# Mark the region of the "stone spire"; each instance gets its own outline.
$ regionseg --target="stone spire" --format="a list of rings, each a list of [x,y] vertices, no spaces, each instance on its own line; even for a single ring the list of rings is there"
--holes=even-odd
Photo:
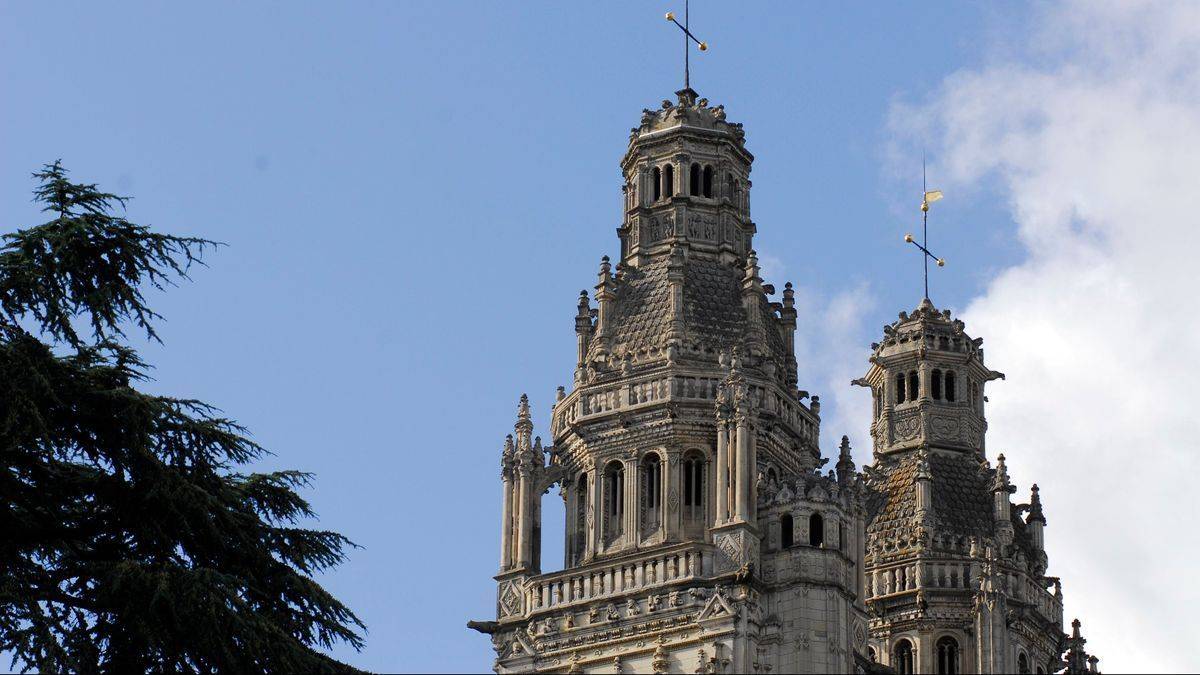
[[[533,424],[531,418],[528,396],[523,393],[520,398],[518,408],[517,422],[514,426],[517,442],[517,447],[518,451],[526,450],[531,447]]]
[[[1005,455],[999,454],[991,489],[994,496],[994,513],[996,537],[1002,545],[1006,546],[1012,543],[1014,535],[1011,517],[1011,503],[1009,497],[1016,490],[1010,482],[1005,461]]]
[[[1026,521],[1027,524],[1035,523],[1039,523],[1044,526],[1047,522],[1044,514],[1039,492],[1039,488],[1037,484],[1033,484],[1031,488],[1031,499],[1029,511]]]
[[[837,477],[839,484],[846,485],[852,482],[856,476],[855,465],[851,455],[851,446],[847,435],[842,435],[841,442],[839,448],[839,457],[836,466]]]
[[[1066,654],[1064,659],[1066,667],[1065,673],[1072,675],[1083,675],[1089,673],[1099,673],[1098,666],[1098,658],[1088,654],[1084,647],[1087,641],[1081,634],[1081,622],[1077,618],[1072,621],[1072,633],[1066,640]]]

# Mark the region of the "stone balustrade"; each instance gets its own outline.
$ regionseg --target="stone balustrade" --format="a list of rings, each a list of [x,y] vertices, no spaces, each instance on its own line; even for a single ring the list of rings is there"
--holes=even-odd
[[[657,550],[653,553],[626,559],[594,562],[585,566],[532,577],[525,582],[525,600],[526,616],[549,609],[558,609],[628,592],[661,587],[679,582],[712,575],[713,567],[713,548],[707,544],[688,543]]]
[[[877,598],[919,590],[975,590],[978,584],[973,580],[971,563],[959,560],[925,560],[911,562],[873,571],[866,576],[866,598]],[[1051,622],[1062,623],[1062,601],[1025,574],[1019,574],[1010,570],[999,571],[998,582],[1012,600],[1028,604]]]

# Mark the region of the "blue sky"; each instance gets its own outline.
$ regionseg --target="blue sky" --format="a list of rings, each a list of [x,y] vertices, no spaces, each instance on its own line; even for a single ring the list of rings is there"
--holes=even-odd
[[[521,393],[528,391],[543,435],[555,386],[570,384],[574,355],[573,317],[578,291],[593,286],[599,256],[616,254],[620,208],[619,158],[643,107],[655,107],[681,85],[681,38],[662,13],[682,13],[682,1],[604,3],[119,3],[5,3],[0,6],[0,211],[5,231],[40,221],[29,199],[32,170],[61,157],[73,176],[134,197],[127,211],[133,221],[228,242],[189,283],[150,298],[164,316],[163,346],[147,345],[144,355],[157,366],[153,390],[212,401],[248,427],[276,455],[265,464],[314,471],[319,526],[340,530],[364,547],[323,581],[370,626],[364,651],[337,656],[374,670],[475,671],[491,667],[488,639],[465,629],[465,621],[491,617],[498,553],[499,453]],[[712,49],[693,58],[693,87],[745,125],[754,162],[753,214],[769,283],[792,281],[804,291],[813,311],[800,320],[811,339],[800,385],[824,396],[826,454],[840,434],[851,433],[860,462],[869,456],[864,419],[836,406],[855,397],[843,372],[859,374],[881,325],[920,300],[920,259],[901,237],[918,230],[921,148],[931,150],[931,184],[940,186],[940,140],[897,131],[896,110],[923,106],[954,72],[977,70],[1019,48],[1034,8],[1012,3],[723,3],[695,0],[691,25]],[[933,214],[931,247],[950,264],[933,272],[933,300],[956,311],[984,292],[1000,271],[1025,260],[1004,184],[983,171],[957,184]],[[836,340],[819,324],[840,321]]]

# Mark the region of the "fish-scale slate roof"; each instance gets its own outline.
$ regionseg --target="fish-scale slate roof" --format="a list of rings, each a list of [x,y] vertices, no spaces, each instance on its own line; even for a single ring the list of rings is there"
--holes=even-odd
[[[992,505],[988,480],[974,456],[963,454],[946,455],[939,453],[929,456],[928,461],[932,482],[932,506],[939,530],[963,536],[991,537],[993,532]],[[883,535],[894,529],[908,525],[916,512],[916,494],[915,479],[917,467],[917,456],[913,454],[901,460],[888,473],[886,485],[871,504],[874,515],[868,529],[870,533]]]
[[[940,532],[963,537],[993,537],[995,532],[990,472],[983,471],[976,457],[971,454],[951,454],[935,453],[927,456],[931,480],[931,494],[936,528]],[[895,537],[899,530],[911,524],[916,512],[916,488],[917,456],[913,452],[888,470],[885,486],[872,496],[868,504],[871,520],[867,530],[872,536]],[[1015,543],[1029,554],[1033,549],[1033,543],[1023,522],[1014,512],[1012,517]]]
[[[683,315],[686,338],[716,349],[725,349],[741,343],[747,324],[741,296],[741,281],[743,273],[737,266],[707,258],[693,257],[684,262]],[[658,345],[670,328],[670,289],[667,277],[669,259],[664,257],[637,268],[626,268],[614,311],[614,334],[619,344],[631,349],[638,349]],[[787,352],[783,338],[776,326],[774,313],[764,299],[761,310],[769,347],[778,356]]]
[[[732,265],[724,265],[715,260],[693,258],[686,263],[683,298],[685,327],[689,338],[724,348],[739,343],[745,333],[746,319],[740,293],[742,272]]]
[[[613,332],[620,344],[632,349],[639,349],[656,345],[661,337],[670,331],[670,289],[667,280],[667,262],[666,258],[638,268],[628,268],[624,271],[622,284],[618,295],[613,319],[614,325]]]

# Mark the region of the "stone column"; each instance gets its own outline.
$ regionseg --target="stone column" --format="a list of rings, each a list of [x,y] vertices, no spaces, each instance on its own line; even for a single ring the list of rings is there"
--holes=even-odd
[[[584,558],[587,562],[594,558],[599,547],[602,535],[600,525],[603,505],[602,500],[602,487],[601,483],[602,477],[594,461],[588,471],[588,494],[587,498],[588,512],[585,516],[585,549]]]
[[[640,466],[638,460],[625,460],[625,469],[624,520],[623,533],[628,543],[638,543],[641,539],[639,510],[640,484]]]
[[[745,522],[749,522],[751,515],[750,497],[753,484],[751,457],[751,443],[749,421],[746,415],[739,414],[736,421],[736,478],[735,519]]]
[[[677,450],[671,450],[666,453],[667,458],[663,468],[663,481],[662,500],[663,522],[665,541],[677,541],[681,539],[682,525],[682,499],[683,489],[681,452]]]
[[[518,522],[518,531],[517,538],[518,544],[516,566],[522,568],[527,568],[531,562],[532,544],[532,511],[530,498],[532,477],[528,468],[522,467],[519,471],[519,482],[517,506]]]
[[[722,418],[718,418],[717,431],[717,448],[716,469],[714,478],[716,511],[715,524],[719,525],[724,523],[727,518],[728,510],[727,498],[728,494],[727,481],[729,459],[728,436],[728,423]]]
[[[512,551],[513,485],[510,470],[506,470],[503,476],[502,534],[501,557],[501,570],[507,570],[512,564]]]

